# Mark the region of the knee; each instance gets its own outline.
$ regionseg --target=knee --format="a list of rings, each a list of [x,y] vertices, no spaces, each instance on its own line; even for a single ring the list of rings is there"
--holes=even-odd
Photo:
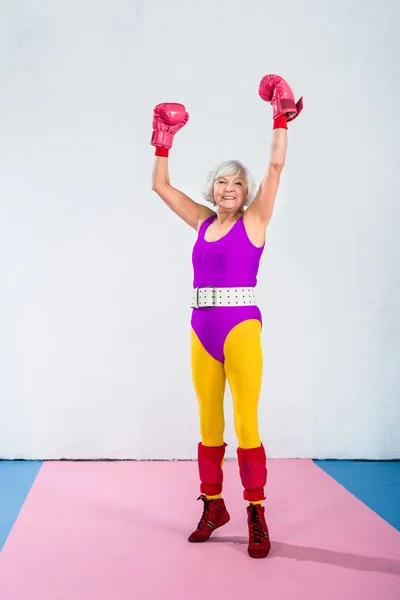
[[[200,424],[200,428],[201,440],[203,445],[212,447],[217,446],[221,446],[224,442],[223,438],[224,434],[224,423],[216,420],[201,420]]]
[[[257,417],[250,418],[244,418],[238,415],[235,419],[235,431],[237,438],[238,442],[238,446],[243,449],[247,449],[254,448],[260,446],[261,442],[259,434],[258,421]]]

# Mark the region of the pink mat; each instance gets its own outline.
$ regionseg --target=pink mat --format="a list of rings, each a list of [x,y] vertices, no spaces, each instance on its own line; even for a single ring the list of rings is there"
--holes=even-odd
[[[310,461],[302,460],[269,460],[269,476],[267,510],[272,542],[271,554],[267,559],[255,560],[248,557],[246,515],[236,462],[225,462],[225,497],[232,520],[206,544],[190,544],[185,540],[199,520],[203,504],[196,501],[198,489],[197,464],[190,462],[57,462],[44,464],[0,556],[0,600],[135,600],[172,599],[243,600],[267,598],[297,600],[400,599],[400,534]]]

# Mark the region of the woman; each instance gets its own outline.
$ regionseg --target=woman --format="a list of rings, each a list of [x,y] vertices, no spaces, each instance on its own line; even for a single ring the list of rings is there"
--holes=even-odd
[[[254,198],[252,191],[253,184],[247,169],[238,161],[224,162],[212,171],[205,199],[215,206],[215,211],[194,201],[171,185],[168,170],[168,155],[176,132],[187,123],[189,117],[183,105],[172,103],[159,104],[154,111],[152,145],[156,146],[152,188],[174,212],[199,233],[193,251],[194,285],[192,308],[192,376],[199,404],[201,441],[198,445],[198,459],[201,499],[204,503],[203,513],[196,530],[189,537],[189,542],[202,542],[208,540],[213,530],[227,523],[230,518],[222,498],[223,464],[225,450],[223,402],[226,378],[229,383],[233,397],[235,430],[238,440],[238,461],[245,498],[248,502],[247,515],[249,534],[248,554],[255,558],[266,557],[271,547],[263,502],[267,475],[265,451],[260,439],[258,425],[258,406],[262,375],[261,314],[254,297],[259,262],[264,248],[267,227],[271,217],[287,150],[287,123],[297,117],[303,106],[301,98],[296,106],[290,86],[278,75],[267,75],[262,79],[259,89],[260,96],[273,105],[273,136],[268,169]]]

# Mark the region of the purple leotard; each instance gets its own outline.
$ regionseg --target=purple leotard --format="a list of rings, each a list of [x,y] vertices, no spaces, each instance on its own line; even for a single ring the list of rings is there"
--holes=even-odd
[[[257,248],[248,238],[242,217],[240,217],[229,232],[222,238],[214,242],[207,242],[204,238],[207,228],[216,217],[212,216],[203,222],[199,230],[198,237],[193,249],[192,257],[194,272],[193,287],[252,287],[256,287],[259,264],[264,247]],[[257,306],[221,307],[193,309],[191,323],[193,329],[209,354],[218,361],[224,362],[224,344],[227,336],[234,327],[243,321],[250,319],[257,319],[262,322],[261,312]]]

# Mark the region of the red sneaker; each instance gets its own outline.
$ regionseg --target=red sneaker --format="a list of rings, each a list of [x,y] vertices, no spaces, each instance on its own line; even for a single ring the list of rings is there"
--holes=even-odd
[[[268,528],[265,519],[265,509],[262,505],[256,504],[251,504],[247,507],[248,519],[249,539],[248,554],[253,558],[263,558],[267,556],[270,550],[271,544],[270,544]]]
[[[197,529],[189,536],[188,541],[191,542],[203,542],[207,541],[214,530],[226,524],[230,520],[230,516],[226,509],[226,507],[223,499],[207,500],[204,494],[197,499],[204,501],[204,507],[202,516],[197,526]]]

